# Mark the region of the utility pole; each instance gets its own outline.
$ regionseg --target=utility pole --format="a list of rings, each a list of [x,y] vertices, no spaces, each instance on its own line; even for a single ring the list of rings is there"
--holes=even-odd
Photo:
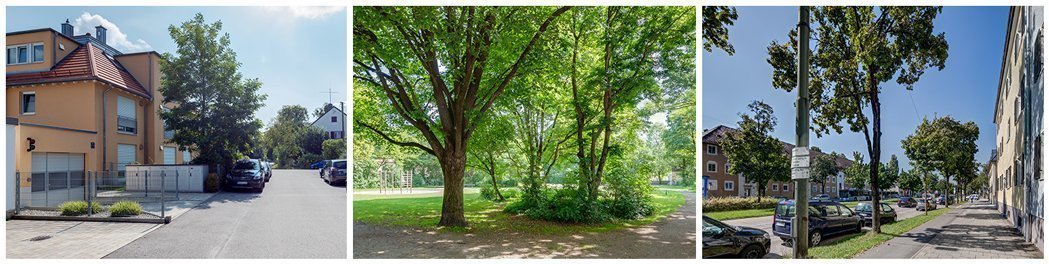
[[[798,37],[798,53],[797,76],[798,92],[796,104],[796,146],[792,151],[791,175],[795,183],[795,216],[792,221],[793,253],[794,258],[801,259],[808,257],[809,234],[808,230],[809,222],[808,216],[809,169],[810,160],[809,153],[809,113],[810,109],[809,90],[809,40],[810,36],[809,21],[809,7],[799,6]]]

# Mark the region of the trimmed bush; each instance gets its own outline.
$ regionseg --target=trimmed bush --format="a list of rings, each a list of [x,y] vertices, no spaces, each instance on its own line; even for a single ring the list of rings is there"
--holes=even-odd
[[[488,185],[482,185],[480,190],[480,194],[483,199],[491,201],[498,201],[498,196],[495,191],[490,184]],[[503,198],[507,200],[520,196],[520,192],[516,189],[512,188],[500,187],[499,192]]]
[[[581,223],[594,223],[607,221],[613,217],[602,209],[602,203],[589,203],[576,189],[558,189],[556,190],[543,190],[537,197],[525,197],[515,201],[504,208],[504,211],[515,214],[522,214],[534,219],[560,222]]]
[[[142,213],[142,209],[141,205],[137,202],[133,201],[121,201],[113,204],[109,209],[112,216],[133,216],[138,215]]]
[[[737,210],[764,209],[775,208],[778,202],[777,199],[769,197],[762,197],[759,202],[757,197],[715,197],[702,200],[703,211],[706,212],[732,211]]]
[[[61,213],[61,215],[70,216],[75,216],[87,214],[88,210],[88,203],[85,201],[69,201],[59,205],[59,210]],[[96,202],[92,202],[92,212],[97,214],[103,212],[103,208],[100,204]]]

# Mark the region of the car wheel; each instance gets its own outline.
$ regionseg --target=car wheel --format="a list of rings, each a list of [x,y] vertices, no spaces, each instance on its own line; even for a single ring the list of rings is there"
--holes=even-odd
[[[762,246],[756,245],[751,245],[746,247],[740,252],[739,257],[746,259],[759,259],[764,257],[765,253]]]
[[[819,245],[819,244],[822,240],[822,234],[817,230],[813,230],[811,234],[810,235],[810,241],[809,246],[812,247]]]
[[[857,233],[861,233],[862,232],[862,228],[863,226],[864,225],[860,224],[856,226],[855,232]],[[873,223],[871,223],[871,224],[873,228]]]

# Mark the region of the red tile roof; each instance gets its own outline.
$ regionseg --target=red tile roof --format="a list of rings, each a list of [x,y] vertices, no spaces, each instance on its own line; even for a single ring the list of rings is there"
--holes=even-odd
[[[43,72],[17,73],[6,75],[7,85],[19,85],[83,80],[98,80],[116,86],[134,94],[147,98],[152,98],[149,92],[128,72],[116,61],[104,54],[102,50],[90,43],[79,47],[63,59],[50,70]]]

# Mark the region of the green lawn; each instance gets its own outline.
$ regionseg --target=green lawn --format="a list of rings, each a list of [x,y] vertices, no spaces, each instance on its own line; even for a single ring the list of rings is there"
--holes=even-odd
[[[464,229],[457,228],[447,229],[456,232],[469,232],[473,233],[517,231],[544,234],[567,234],[585,232],[600,232],[627,227],[649,224],[663,218],[684,204],[684,196],[678,192],[658,192],[653,193],[654,214],[638,220],[618,221],[600,224],[572,224],[533,220],[524,216],[507,214],[501,210],[507,203],[498,203],[482,199],[478,193],[464,194],[465,215],[471,227]],[[442,196],[429,197],[359,200],[353,200],[353,221],[371,224],[437,230],[436,225],[439,221]]]
[[[704,212],[703,215],[722,221],[736,219],[756,217],[769,216],[774,215],[774,208],[768,208],[764,209],[735,210],[731,211],[709,212]]]
[[[949,211],[949,209],[942,208],[928,212],[928,215],[923,214],[893,223],[882,225],[882,234],[874,234],[870,232],[866,232],[858,234],[853,234],[832,243],[810,248],[809,253],[811,258],[824,259],[844,259],[851,258],[863,252],[879,245],[893,238],[908,232],[917,227]]]

